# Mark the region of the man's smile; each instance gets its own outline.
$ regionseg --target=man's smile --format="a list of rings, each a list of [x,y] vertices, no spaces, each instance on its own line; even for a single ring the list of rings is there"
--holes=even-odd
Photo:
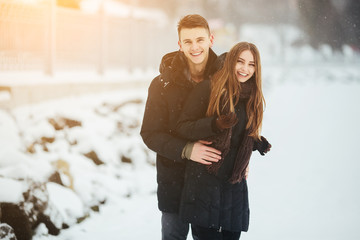
[[[193,56],[198,56],[203,52],[198,52],[196,53],[189,53]]]

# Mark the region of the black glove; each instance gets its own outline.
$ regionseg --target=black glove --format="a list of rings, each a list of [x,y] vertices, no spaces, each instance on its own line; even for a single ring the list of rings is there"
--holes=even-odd
[[[265,137],[261,136],[261,140],[258,140],[254,141],[253,151],[258,150],[261,155],[265,155],[265,153],[269,152],[272,146],[267,140]]]
[[[215,122],[216,126],[219,130],[227,129],[233,127],[238,121],[238,119],[235,113],[233,112],[230,113],[226,115],[222,115],[216,118]]]

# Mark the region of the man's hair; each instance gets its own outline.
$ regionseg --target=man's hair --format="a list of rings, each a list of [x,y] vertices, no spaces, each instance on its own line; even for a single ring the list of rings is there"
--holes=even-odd
[[[197,14],[189,14],[191,15],[187,15],[180,19],[179,23],[178,21],[178,26],[177,31],[178,29],[178,35],[180,39],[180,31],[185,28],[196,28],[198,27],[205,28],[208,32],[210,36],[210,29],[207,20],[201,16]]]

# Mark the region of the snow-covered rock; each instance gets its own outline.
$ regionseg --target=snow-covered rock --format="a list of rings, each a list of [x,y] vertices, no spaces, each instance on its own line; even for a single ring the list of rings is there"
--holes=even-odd
[[[5,223],[0,223],[0,239],[5,240],[17,240],[13,229],[12,227]]]
[[[140,122],[139,118],[143,112],[144,95],[135,94],[135,99],[122,94],[108,94],[98,95],[94,98],[90,96],[83,101],[79,100],[67,99],[34,105],[30,108],[24,107],[8,112],[2,111],[0,128],[3,132],[0,139],[5,143],[8,135],[10,140],[9,148],[0,150],[0,190],[0,200],[3,216],[14,229],[18,239],[30,239],[34,230],[39,236],[58,235],[61,229],[71,227],[87,218],[94,211],[99,211],[102,204],[113,201],[114,198],[128,198],[137,192],[142,192],[137,185],[136,174],[130,174],[137,168],[144,168],[144,164],[154,170],[154,159],[150,152],[142,143],[139,133]],[[10,220],[13,214],[17,215],[22,225],[17,221]]]
[[[0,195],[0,203],[3,202],[18,203],[22,201],[24,199],[22,194],[26,189],[26,184],[22,181],[20,181],[12,179],[0,177],[0,190],[1,188]]]
[[[49,196],[49,201],[52,205],[59,212],[63,219],[63,222],[69,225],[75,224],[78,218],[83,217],[85,213],[84,205],[81,200],[74,191],[68,188],[62,186],[58,184],[50,182],[46,184]]]

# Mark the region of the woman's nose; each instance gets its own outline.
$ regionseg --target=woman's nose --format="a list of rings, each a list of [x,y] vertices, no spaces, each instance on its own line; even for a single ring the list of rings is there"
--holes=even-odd
[[[241,71],[247,72],[247,70],[248,70],[246,65],[244,64],[242,64],[240,68]]]

